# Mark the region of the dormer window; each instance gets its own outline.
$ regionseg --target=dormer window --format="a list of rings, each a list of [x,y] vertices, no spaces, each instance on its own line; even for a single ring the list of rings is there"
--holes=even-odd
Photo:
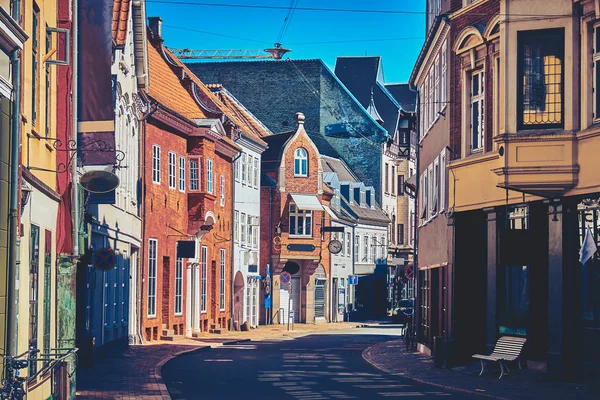
[[[360,193],[360,203],[361,207],[366,207],[366,192],[363,190],[361,190]]]
[[[372,207],[373,204],[372,201],[371,195],[372,191],[370,190],[365,191],[367,192],[362,192],[365,193],[365,198],[366,204],[368,207]]]
[[[360,188],[354,188],[353,191],[353,199],[356,204],[359,205],[361,204]]]
[[[308,161],[307,152],[304,148],[299,148],[295,150],[294,157],[294,176],[302,176],[306,177],[308,168],[307,167]]]

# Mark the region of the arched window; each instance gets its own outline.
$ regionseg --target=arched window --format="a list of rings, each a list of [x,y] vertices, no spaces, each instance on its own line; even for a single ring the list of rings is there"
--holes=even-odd
[[[294,159],[294,172],[295,176],[307,176],[307,170],[308,170],[307,166],[308,162],[307,152],[304,148],[299,148],[295,150]]]

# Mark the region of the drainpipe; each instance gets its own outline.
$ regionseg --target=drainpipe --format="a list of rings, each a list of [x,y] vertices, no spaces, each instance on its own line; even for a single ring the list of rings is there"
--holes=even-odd
[[[78,142],[78,1],[73,1],[73,20],[72,24],[73,36],[73,55],[72,59],[73,65],[73,80],[72,91],[73,113],[72,140],[75,148],[77,148]],[[79,246],[79,227],[80,223],[79,194],[78,185],[79,183],[77,165],[77,158],[75,158],[72,167],[73,197],[73,255],[78,257],[80,253]]]
[[[18,221],[19,211],[19,169],[20,163],[19,154],[21,145],[20,141],[21,137],[21,110],[20,106],[21,96],[21,69],[20,50],[14,50],[11,56],[13,81],[13,101],[11,137],[12,150],[11,157],[11,176],[9,218],[9,248],[7,310],[7,353],[12,354],[18,354],[18,299],[19,295],[17,278],[20,264],[20,240],[18,236],[19,225]],[[20,1],[16,0],[13,6],[13,19],[18,22],[20,18]]]
[[[273,249],[273,236],[272,215],[273,193],[273,189],[270,185],[269,190],[269,226],[268,224],[269,230],[269,253],[273,254],[272,253]],[[274,277],[273,270],[274,265],[271,257],[271,266],[270,271],[271,275],[269,295],[271,296],[271,309],[270,321],[266,321],[265,322],[266,325],[269,322],[271,326],[273,323],[273,306],[274,302],[273,289],[273,281]]]
[[[415,156],[416,160],[415,193],[415,210],[413,223],[414,235],[414,253],[413,260],[415,275],[414,274],[413,297],[414,297],[412,318],[413,340],[411,344],[412,350],[416,349],[417,338],[416,317],[418,294],[418,278],[419,274],[418,265],[418,232],[419,234],[418,223],[420,211],[417,209],[418,201],[419,185],[420,149],[420,127],[419,123],[420,119],[420,93],[418,89],[409,84],[409,90],[410,90],[416,93],[416,104],[415,109],[416,127],[417,125],[416,133]]]

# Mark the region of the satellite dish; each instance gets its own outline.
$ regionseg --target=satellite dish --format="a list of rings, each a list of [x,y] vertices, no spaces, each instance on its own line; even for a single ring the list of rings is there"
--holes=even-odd
[[[111,191],[115,189],[119,184],[119,179],[116,175],[108,171],[96,170],[85,172],[81,177],[80,182],[81,186],[87,191],[93,193],[106,193]]]

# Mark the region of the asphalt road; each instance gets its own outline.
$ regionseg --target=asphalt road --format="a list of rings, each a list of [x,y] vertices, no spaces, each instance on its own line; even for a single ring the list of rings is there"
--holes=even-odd
[[[165,364],[161,373],[173,399],[212,399],[216,400],[237,399],[286,399],[309,400],[334,399],[364,399],[417,398],[421,399],[462,398],[466,396],[446,392],[436,387],[416,383],[404,377],[390,375],[379,371],[362,359],[361,352],[374,343],[392,339],[391,335],[399,334],[398,328],[389,324],[371,328],[361,328],[307,336],[295,339],[285,339],[246,343],[220,347],[190,355],[183,355]]]

